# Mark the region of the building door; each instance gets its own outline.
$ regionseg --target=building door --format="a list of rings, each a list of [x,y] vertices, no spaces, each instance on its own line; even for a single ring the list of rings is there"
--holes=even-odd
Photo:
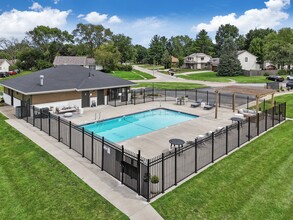
[[[97,105],[104,105],[105,98],[104,97],[104,90],[97,90]]]
[[[90,92],[88,91],[83,91],[82,94],[82,108],[86,107],[90,107]]]

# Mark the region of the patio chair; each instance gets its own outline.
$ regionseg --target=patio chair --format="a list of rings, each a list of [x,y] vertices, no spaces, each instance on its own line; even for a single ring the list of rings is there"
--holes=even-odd
[[[203,100],[202,99],[198,99],[196,102],[192,103],[191,102],[191,107],[194,108],[199,107],[201,104]]]
[[[208,104],[204,106],[204,110],[210,110],[215,107],[215,104],[217,103],[214,102],[211,104],[208,103]]]

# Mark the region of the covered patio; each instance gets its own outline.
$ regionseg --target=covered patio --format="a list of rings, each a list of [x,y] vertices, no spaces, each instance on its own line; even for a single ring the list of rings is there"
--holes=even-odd
[[[231,93],[232,95],[232,108],[233,112],[235,112],[236,94],[240,94],[249,95],[255,96],[256,100],[256,108],[258,112],[259,106],[259,99],[265,97],[269,95],[271,95],[271,102],[272,108],[274,105],[274,98],[275,90],[269,89],[252,87],[236,86],[225,86],[227,87],[217,88],[215,91],[216,95],[215,114],[215,115],[216,120],[218,115],[219,97],[219,93]]]

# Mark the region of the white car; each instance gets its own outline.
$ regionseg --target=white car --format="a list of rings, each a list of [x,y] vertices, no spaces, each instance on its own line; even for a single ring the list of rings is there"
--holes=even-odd
[[[293,75],[287,75],[286,79],[289,80],[293,80]]]

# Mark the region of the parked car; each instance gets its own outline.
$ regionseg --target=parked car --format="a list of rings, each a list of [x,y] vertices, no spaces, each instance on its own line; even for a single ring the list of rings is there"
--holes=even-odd
[[[291,80],[286,83],[286,88],[289,89],[293,89],[293,80]]]
[[[14,75],[18,74],[14,71],[9,71],[9,73],[8,71],[9,75]]]
[[[18,69],[13,70],[18,74],[20,73],[20,70]]]
[[[266,77],[267,81],[268,80],[279,82],[283,82],[284,80],[285,79],[281,76],[277,76],[274,75]]]
[[[0,74],[0,78],[5,78],[6,77],[6,73],[5,72],[1,72]]]
[[[286,79],[289,80],[293,80],[293,75],[287,75]]]

